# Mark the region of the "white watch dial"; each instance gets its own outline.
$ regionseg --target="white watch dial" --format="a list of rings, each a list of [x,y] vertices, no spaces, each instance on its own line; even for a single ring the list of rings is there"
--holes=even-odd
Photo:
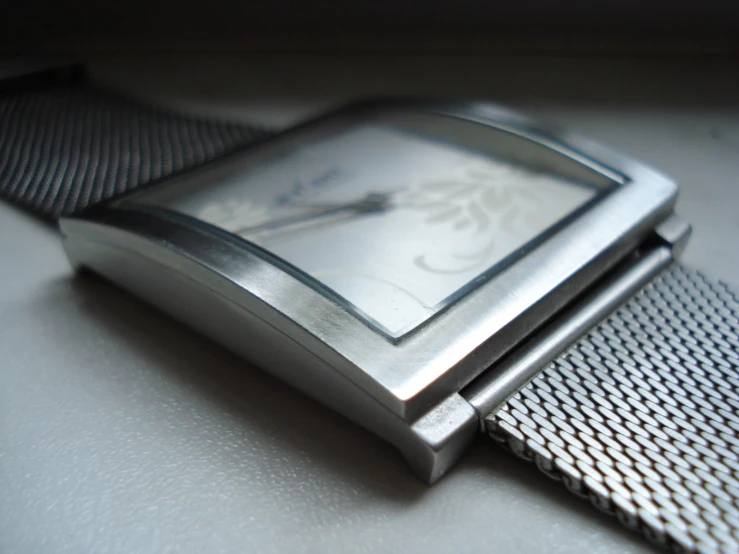
[[[386,334],[396,338],[425,321],[470,284],[597,195],[601,189],[517,163],[484,155],[388,124],[372,123],[353,127],[250,166],[247,170],[183,194],[150,195],[146,201],[189,215],[241,237],[285,261],[342,297],[352,308]]]

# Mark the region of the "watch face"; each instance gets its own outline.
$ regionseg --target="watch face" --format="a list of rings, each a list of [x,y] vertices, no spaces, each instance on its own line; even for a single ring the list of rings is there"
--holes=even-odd
[[[605,190],[601,182],[574,179],[517,158],[493,155],[389,122],[376,121],[348,126],[317,138],[269,148],[254,160],[207,183],[183,186],[161,185],[134,199],[137,204],[152,205],[189,216],[238,236],[263,255],[289,267],[307,283],[323,291],[389,338],[397,339],[426,320],[514,259]]]

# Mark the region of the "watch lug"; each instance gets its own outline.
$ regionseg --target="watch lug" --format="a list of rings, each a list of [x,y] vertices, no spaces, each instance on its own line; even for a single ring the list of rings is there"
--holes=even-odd
[[[416,421],[410,428],[414,441],[396,444],[419,477],[431,484],[443,476],[461,457],[476,434],[479,427],[478,414],[467,401],[458,394],[454,394]]]
[[[692,228],[690,224],[679,216],[673,213],[655,228],[655,234],[662,242],[672,248],[673,257],[676,259],[680,257],[686,246],[692,232]]]

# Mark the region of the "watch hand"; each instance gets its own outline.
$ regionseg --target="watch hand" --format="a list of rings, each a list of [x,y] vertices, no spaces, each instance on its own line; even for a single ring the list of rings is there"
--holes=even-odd
[[[387,210],[392,206],[391,199],[391,193],[369,193],[362,199],[343,204],[329,205],[310,212],[262,223],[257,225],[241,228],[235,231],[236,234],[253,234],[287,228],[294,225],[320,222],[327,218],[339,215],[357,215],[382,212]]]
[[[397,194],[398,191],[382,193],[369,193],[363,198],[346,203],[328,203],[324,204],[304,203],[292,203],[287,206],[297,208],[313,208],[322,213],[327,210],[351,208],[352,209],[356,208],[359,211],[371,211],[382,210],[389,207],[391,195]],[[397,206],[397,203],[392,204]]]

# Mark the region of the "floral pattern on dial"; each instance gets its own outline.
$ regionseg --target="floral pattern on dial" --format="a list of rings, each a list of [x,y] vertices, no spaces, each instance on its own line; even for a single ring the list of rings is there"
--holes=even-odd
[[[441,180],[421,183],[407,192],[403,202],[428,213],[424,223],[432,225],[448,225],[451,232],[464,233],[471,237],[489,236],[480,247],[479,239],[472,250],[464,250],[465,242],[461,240],[453,252],[437,252],[421,254],[415,257],[414,264],[418,267],[434,273],[451,273],[464,272],[487,263],[496,246],[496,241],[502,233],[515,236],[529,233],[546,214],[547,201],[545,189],[537,186],[538,175],[535,171],[497,162],[481,168],[479,163],[462,168],[458,176]]]

